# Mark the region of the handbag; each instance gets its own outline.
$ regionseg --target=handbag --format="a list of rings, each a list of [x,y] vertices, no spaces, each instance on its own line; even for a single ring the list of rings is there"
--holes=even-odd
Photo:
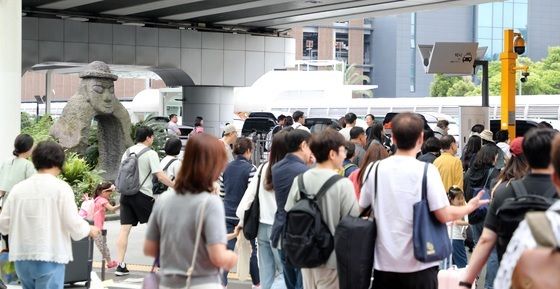
[[[340,289],[366,289],[371,288],[372,284],[374,258],[375,244],[377,232],[377,228],[375,218],[370,219],[364,218],[369,215],[373,216],[371,209],[364,209],[359,217],[344,216],[336,227],[334,239],[337,264],[337,270]],[[375,163],[375,169],[374,204],[378,193],[377,186],[377,169],[380,162]],[[366,181],[373,167],[372,165],[366,175]]]
[[[264,166],[263,164],[259,171],[258,176],[256,192],[255,197],[250,207],[244,212],[243,225],[243,234],[247,240],[251,240],[257,237],[260,219],[260,208],[259,195],[259,191],[261,184],[261,177]]]
[[[452,251],[451,242],[448,235],[446,224],[440,222],[430,210],[427,198],[427,177],[428,163],[425,163],[422,182],[422,199],[413,205],[413,239],[414,255],[417,260],[421,262],[433,262],[442,260],[450,255]]]
[[[192,275],[194,271],[197,258],[197,253],[201,237],[204,218],[204,214],[206,209],[207,203],[209,198],[206,198],[200,210],[198,223],[197,228],[193,254],[192,261],[189,268],[187,269],[186,274],[187,278],[186,283],[186,289],[189,289],[192,279]],[[160,286],[161,276],[158,272],[155,272],[156,264],[158,264],[159,258],[156,258],[150,272],[143,280],[142,289],[159,289]]]

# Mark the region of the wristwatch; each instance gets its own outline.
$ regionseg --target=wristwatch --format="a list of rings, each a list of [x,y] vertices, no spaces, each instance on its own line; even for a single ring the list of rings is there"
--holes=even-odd
[[[472,285],[474,284],[470,283],[469,283],[465,281],[460,281],[458,285],[461,287],[470,288],[472,288]]]

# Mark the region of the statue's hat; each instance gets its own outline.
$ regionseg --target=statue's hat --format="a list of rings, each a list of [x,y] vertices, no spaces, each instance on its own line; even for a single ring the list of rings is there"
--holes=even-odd
[[[119,77],[116,75],[111,73],[111,71],[109,67],[106,63],[99,61],[94,61],[87,65],[82,72],[79,73],[79,77],[82,78],[100,78],[111,79],[115,82],[118,78]]]

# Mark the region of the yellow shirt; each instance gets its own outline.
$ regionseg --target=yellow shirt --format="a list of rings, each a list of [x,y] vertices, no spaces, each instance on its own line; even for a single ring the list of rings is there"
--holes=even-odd
[[[450,189],[454,185],[458,186],[459,188],[463,188],[463,173],[461,160],[447,152],[443,152],[433,163],[437,168],[441,176],[446,191]]]

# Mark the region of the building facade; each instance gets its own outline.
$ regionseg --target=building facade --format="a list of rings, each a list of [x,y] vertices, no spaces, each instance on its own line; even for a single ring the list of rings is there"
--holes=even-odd
[[[348,28],[364,23],[362,46],[355,42],[343,48],[342,53],[338,53],[337,42],[344,42],[344,31],[353,31],[338,23],[329,28],[308,27],[295,29],[296,47],[296,60],[317,59],[337,59],[346,60],[349,64],[363,61],[364,73],[371,77],[371,83],[379,86],[374,92],[375,97],[428,97],[433,75],[425,74],[423,65],[417,49],[417,44],[432,44],[436,42],[478,42],[480,47],[488,47],[485,57],[491,60],[497,60],[503,48],[503,30],[512,27],[526,38],[526,55],[536,62],[547,56],[548,47],[560,45],[560,23],[556,18],[560,13],[560,0],[507,0],[502,2],[493,2],[472,6],[459,7],[361,20],[349,21]],[[306,48],[306,43],[313,45]],[[331,37],[320,37],[323,34]],[[308,42],[315,39],[319,41]]]

